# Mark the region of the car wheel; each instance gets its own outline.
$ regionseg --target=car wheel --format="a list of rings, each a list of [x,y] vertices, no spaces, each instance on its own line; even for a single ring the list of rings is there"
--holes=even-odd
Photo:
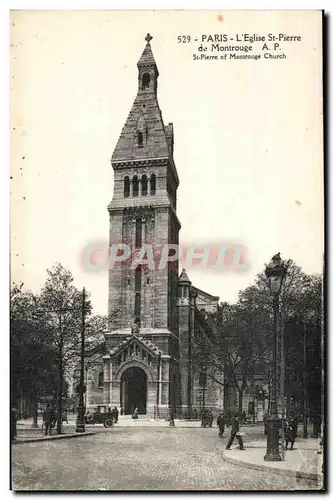
[[[113,420],[112,419],[108,419],[104,422],[104,426],[107,427],[112,427],[113,423]]]

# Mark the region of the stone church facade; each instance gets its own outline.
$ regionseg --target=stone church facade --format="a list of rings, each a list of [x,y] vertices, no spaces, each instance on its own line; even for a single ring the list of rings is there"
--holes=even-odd
[[[156,262],[155,267],[140,265],[134,268],[132,258],[114,265],[109,271],[109,293],[108,310],[110,321],[105,340],[104,352],[98,350],[91,355],[86,364],[86,409],[115,406],[125,414],[131,414],[136,406],[141,414],[152,416],[165,416],[172,409],[178,416],[186,416],[195,409],[199,411],[203,403],[203,392],[206,407],[217,411],[225,406],[222,386],[208,381],[205,391],[199,386],[199,368],[190,362],[195,334],[206,334],[197,319],[199,311],[216,312],[219,299],[193,286],[185,270],[179,275],[178,261],[174,260],[161,267]],[[158,249],[167,243],[178,244],[181,225],[177,215],[177,191],[179,180],[173,156],[174,142],[173,124],[164,125],[157,98],[158,79],[159,73],[152,51],[148,34],[145,48],[138,62],[138,91],[111,158],[111,164],[114,171],[114,188],[113,197],[108,207],[110,223],[110,246],[121,242],[129,246],[134,253],[145,245],[151,245]]]

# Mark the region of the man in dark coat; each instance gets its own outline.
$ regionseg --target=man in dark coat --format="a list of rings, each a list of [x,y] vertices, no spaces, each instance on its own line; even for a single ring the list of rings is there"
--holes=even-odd
[[[49,433],[50,436],[52,433],[52,428],[54,417],[54,413],[51,408],[50,405],[51,404],[47,404],[45,411],[43,413],[43,421],[45,428],[45,435],[46,435]]]
[[[292,428],[293,436],[294,440],[296,439],[298,430],[298,422],[297,417],[293,416],[290,420],[290,424]]]
[[[11,413],[11,441],[14,441],[17,435],[17,409],[13,407],[12,406]]]
[[[207,414],[207,418],[209,427],[212,427],[213,419],[213,415],[211,410],[209,410],[209,412]]]
[[[114,407],[113,412],[114,418],[114,422],[117,423],[118,423],[118,421],[119,413],[117,407]]]
[[[234,416],[232,420],[231,427],[231,435],[226,447],[227,451],[231,446],[232,445],[235,438],[237,438],[239,445],[240,450],[244,450],[243,442],[241,437],[239,434],[239,420],[237,416]]]
[[[286,420],[284,422],[285,446],[285,449],[288,449],[288,445],[290,442],[290,451],[291,449],[292,451],[295,440],[295,436],[293,428],[291,424]]]
[[[224,432],[225,428],[226,420],[223,412],[220,412],[220,413],[217,419],[217,425],[219,428],[219,437],[223,437]]]

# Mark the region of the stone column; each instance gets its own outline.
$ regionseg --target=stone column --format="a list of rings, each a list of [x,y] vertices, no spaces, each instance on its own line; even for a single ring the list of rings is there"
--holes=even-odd
[[[111,389],[112,395],[112,399],[111,399],[113,408],[115,406],[116,406],[120,412],[121,401],[120,403],[120,383],[122,382],[116,381],[115,380],[111,383],[112,387],[112,391]]]
[[[110,358],[109,365],[109,383],[110,381],[109,388],[109,398],[110,402],[113,402],[113,377],[112,362]]]
[[[142,218],[142,227],[141,225],[142,232],[141,236],[142,242],[142,247],[146,242],[146,219],[144,218]]]
[[[132,219],[132,246],[131,250],[135,249],[136,247],[136,219]]]
[[[111,356],[107,355],[103,357],[104,365],[103,396],[103,403],[107,405],[109,405],[111,401],[110,400],[110,357]]]
[[[162,370],[162,376],[161,389],[160,394],[161,406],[166,406],[167,408],[170,403],[169,398],[169,387],[170,383],[169,376],[169,356],[166,358],[162,356],[161,358]]]

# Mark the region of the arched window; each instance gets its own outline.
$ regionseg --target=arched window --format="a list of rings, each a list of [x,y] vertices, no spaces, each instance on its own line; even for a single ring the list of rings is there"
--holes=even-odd
[[[156,191],[156,175],[154,174],[152,174],[150,180],[150,193],[151,195],[155,195]]]
[[[127,175],[124,179],[124,197],[129,197],[130,195],[130,181],[128,176]]]
[[[139,184],[138,177],[136,176],[134,176],[132,180],[133,188],[133,196],[138,196],[139,192]]]
[[[144,175],[142,177],[142,195],[147,195],[148,189],[148,182],[147,177],[148,176]]]
[[[142,78],[142,90],[145,90],[149,88],[150,84],[150,74],[145,72]]]
[[[136,221],[136,229],[135,240],[135,244],[136,248],[140,248],[142,244],[142,222],[140,218],[137,218]]]
[[[98,379],[98,383],[99,387],[103,387],[104,377],[104,376],[103,372],[100,372],[99,375]]]
[[[144,146],[144,141],[146,144],[147,138],[147,127],[142,111],[139,111],[137,126],[136,131],[137,129],[137,143],[138,147],[140,147]]]

